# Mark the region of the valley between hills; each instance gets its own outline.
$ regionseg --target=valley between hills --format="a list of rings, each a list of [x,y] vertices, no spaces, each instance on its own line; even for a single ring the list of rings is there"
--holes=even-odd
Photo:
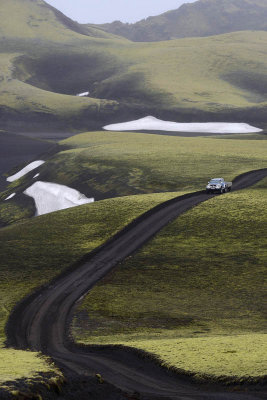
[[[0,399],[33,400],[93,399],[126,400],[192,399],[259,400],[266,397],[266,311],[263,304],[267,256],[266,218],[267,188],[267,74],[267,34],[263,16],[267,9],[265,1],[257,0],[252,14],[251,1],[225,0],[218,5],[218,0],[200,0],[169,14],[144,21],[133,26],[78,24],[42,0],[1,0],[0,11],[0,372]],[[216,176],[234,183],[232,192],[208,195],[205,190],[208,181]],[[208,3],[210,11],[202,25],[192,33],[184,22],[202,14]],[[221,6],[225,15],[232,15],[230,27],[220,20]],[[173,29],[171,33],[159,35],[158,23]],[[215,25],[222,27],[220,32],[212,30]],[[177,18],[172,26],[169,19]]]

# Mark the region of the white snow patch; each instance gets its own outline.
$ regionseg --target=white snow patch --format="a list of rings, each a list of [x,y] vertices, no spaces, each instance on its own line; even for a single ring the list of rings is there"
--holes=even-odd
[[[33,179],[37,179],[35,178],[39,177],[40,174],[38,173],[35,175],[34,175]]]
[[[8,196],[5,200],[6,201],[12,199],[16,194],[17,193],[12,193],[12,194]]]
[[[221,122],[201,123],[180,123],[160,120],[152,116],[147,116],[147,117],[136,120],[123,123],[113,124],[104,126],[103,129],[111,131],[123,131],[146,130],[168,131],[183,132],[210,133],[251,133],[263,131],[261,129],[257,128],[245,123],[225,123]]]
[[[37,211],[35,215],[41,215],[64,209],[65,209],[85,204],[94,202],[94,198],[88,198],[76,190],[66,186],[48,182],[38,181],[23,192],[34,199]]]
[[[85,92],[75,95],[79,97],[84,97],[89,95],[90,92],[88,91],[89,92]]]
[[[37,168],[43,164],[45,163],[45,161],[39,160],[38,160],[29,164],[17,173],[7,178],[8,183],[9,182],[12,182],[22,177],[31,171]]]

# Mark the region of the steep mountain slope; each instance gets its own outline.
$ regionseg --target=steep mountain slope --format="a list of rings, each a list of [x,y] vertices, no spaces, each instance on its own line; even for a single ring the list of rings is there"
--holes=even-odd
[[[56,131],[69,129],[82,128],[82,117],[93,124],[106,113],[110,113],[116,103],[93,98],[81,98],[74,95],[87,90],[89,72],[84,78],[85,86],[73,85],[73,92],[61,90],[56,87],[50,88],[42,79],[42,74],[35,70],[32,64],[45,62],[46,74],[55,79],[69,81],[70,76],[65,74],[70,64],[63,58],[71,59],[76,69],[71,83],[76,81],[81,69],[89,68],[94,76],[97,54],[101,54],[101,61],[103,68],[103,74],[107,75],[106,70],[112,68],[109,54],[105,55],[105,50],[101,49],[105,41],[112,40],[112,35],[93,28],[85,32],[84,28],[68,18],[42,0],[2,0],[0,4],[0,77],[1,94],[0,99],[0,106],[1,128],[5,130],[26,131],[39,131],[43,129]],[[98,75],[102,72],[98,61]],[[71,94],[74,96],[64,96],[64,94]]]
[[[73,22],[41,0],[3,0],[0,5],[0,37],[0,107],[1,129],[8,131],[53,132],[63,131],[66,136],[77,130],[100,130],[104,125],[143,117],[147,115],[153,115],[158,118],[184,122],[218,120],[249,122],[262,128],[266,122],[267,62],[263,49],[267,40],[267,32],[242,32],[205,38],[195,38],[156,43],[135,43],[92,28],[90,35]],[[89,92],[89,96],[81,97],[76,95],[85,92]]]
[[[34,38],[38,37],[44,40],[60,41],[69,39],[73,36],[73,32],[84,35],[96,37],[107,37],[111,36],[104,33],[104,32],[96,28],[88,29],[67,17],[59,11],[42,0],[1,0],[0,5],[0,14],[1,18],[0,31],[0,35],[4,40],[8,37],[30,38]]]
[[[267,30],[267,0],[199,0],[194,3],[182,5],[179,9],[167,12],[158,16],[145,19],[134,24],[127,24],[116,21],[110,24],[98,25],[103,29],[108,32],[119,35],[134,41],[157,41],[188,37],[200,37],[245,30]]]

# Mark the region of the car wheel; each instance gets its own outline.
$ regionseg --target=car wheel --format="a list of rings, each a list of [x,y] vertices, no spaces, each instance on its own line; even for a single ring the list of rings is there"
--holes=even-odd
[[[221,195],[222,193],[223,195],[224,190],[222,187],[220,190]]]

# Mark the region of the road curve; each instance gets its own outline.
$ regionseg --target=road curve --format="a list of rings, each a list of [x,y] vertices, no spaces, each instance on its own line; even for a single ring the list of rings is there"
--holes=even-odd
[[[149,398],[161,397],[172,399],[203,399],[208,400],[263,399],[264,395],[259,392],[255,393],[233,393],[216,390],[207,390],[182,378],[177,377],[149,360],[143,359],[134,352],[129,352],[122,348],[112,348],[103,346],[95,347],[78,347],[69,338],[68,329],[75,304],[85,294],[116,265],[139,248],[171,221],[191,208],[215,196],[202,192],[197,192],[176,198],[159,205],[135,220],[105,244],[85,257],[75,267],[59,276],[56,280],[41,289],[21,302],[15,309],[9,319],[6,330],[8,339],[8,345],[20,349],[28,349],[40,351],[51,356],[64,370],[70,372],[74,375],[91,376],[99,372],[105,380],[128,393],[138,392]],[[234,180],[233,190],[239,190],[250,186],[267,176],[267,168],[240,175]]]

